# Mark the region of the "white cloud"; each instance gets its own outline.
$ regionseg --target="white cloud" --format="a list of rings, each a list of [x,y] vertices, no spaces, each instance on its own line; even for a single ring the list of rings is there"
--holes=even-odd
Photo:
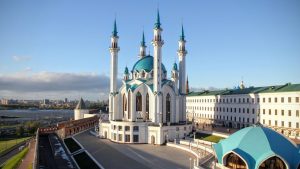
[[[31,74],[16,74],[8,76],[9,75],[0,75],[0,97],[22,99],[39,99],[46,98],[61,99],[66,97],[75,99],[81,96],[87,99],[97,100],[98,99],[107,99],[109,88],[109,77],[105,75],[98,75],[94,73],[65,73],[43,72]],[[119,80],[119,85],[121,82]]]
[[[32,57],[26,56],[12,56],[12,59],[17,62],[29,61],[31,58]]]

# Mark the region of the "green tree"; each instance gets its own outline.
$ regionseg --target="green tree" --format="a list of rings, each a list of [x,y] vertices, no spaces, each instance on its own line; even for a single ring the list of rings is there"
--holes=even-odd
[[[24,134],[24,127],[22,126],[18,126],[16,129],[16,135],[19,136],[23,136]]]

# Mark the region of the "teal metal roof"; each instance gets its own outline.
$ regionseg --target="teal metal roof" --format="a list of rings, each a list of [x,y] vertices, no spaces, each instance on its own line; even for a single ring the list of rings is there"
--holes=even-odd
[[[180,39],[181,41],[185,41],[185,37],[184,33],[183,24],[182,27]]]
[[[173,70],[177,70],[176,71],[178,70],[177,67],[176,61],[173,65]]]
[[[259,126],[251,126],[238,131],[226,139],[222,140],[218,143],[213,146],[219,163],[223,163],[222,159],[224,155],[225,155],[232,151],[239,155],[245,160],[249,167],[249,169],[257,169],[262,162],[271,157],[276,155],[281,158],[289,164],[289,168],[296,168],[300,161],[300,155],[299,150],[297,145],[293,143],[282,135],[271,129],[265,127]]]
[[[144,84],[150,88],[153,93],[153,82],[152,80],[136,79],[138,80],[143,83],[138,84],[134,83],[135,84],[129,84],[131,80],[126,81],[125,86],[126,84],[126,91],[128,91],[130,89],[132,92],[141,85]],[[167,85],[168,85],[173,82],[170,80],[165,79],[163,80],[162,81],[162,86]]]
[[[149,71],[153,70],[153,58],[154,60],[153,56],[148,55],[137,61],[133,67],[132,72],[134,71],[138,71],[139,72],[143,70],[145,70],[147,72],[151,72]],[[165,66],[162,63],[161,67],[163,72],[166,72]]]
[[[248,94],[252,94],[265,93],[284,92],[300,91],[300,84],[294,84],[288,83],[284,85],[267,86],[263,87],[252,87],[241,89],[240,88],[236,89],[219,90],[213,91],[206,91],[196,92],[192,92],[187,96],[199,96],[218,95],[229,95]]]
[[[117,29],[116,18],[114,21],[114,29],[112,33],[112,36],[117,36],[117,32],[118,34]]]
[[[160,29],[161,23],[160,24],[160,19],[159,10],[157,10],[157,16],[155,26],[155,28]]]
[[[127,74],[125,75],[129,74],[128,67],[126,65],[125,69],[124,74]]]

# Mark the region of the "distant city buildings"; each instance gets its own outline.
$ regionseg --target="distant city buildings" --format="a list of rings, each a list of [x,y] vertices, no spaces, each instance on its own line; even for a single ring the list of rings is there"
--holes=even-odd
[[[300,84],[292,84],[288,83],[284,85],[261,87],[253,87],[245,88],[243,82],[238,89],[232,89],[213,91],[192,92],[187,96],[186,109],[189,120],[194,120],[196,125],[205,124],[220,126],[224,126],[230,128],[238,128],[238,129],[253,125],[258,121],[265,126],[269,127],[287,136],[300,139],[300,130],[299,125],[300,121],[300,117],[299,113],[300,109]]]

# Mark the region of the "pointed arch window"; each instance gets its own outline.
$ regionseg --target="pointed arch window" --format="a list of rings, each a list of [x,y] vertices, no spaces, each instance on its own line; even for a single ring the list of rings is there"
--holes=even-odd
[[[278,157],[276,156],[274,156],[264,161],[259,167],[259,169],[287,169],[287,168],[283,160],[282,160]]]
[[[130,107],[131,103],[131,92],[129,89],[128,96],[128,119],[132,118],[131,117],[131,105]]]
[[[170,122],[170,116],[171,112],[170,114],[171,108],[171,98],[169,92],[166,97],[166,122]]]
[[[146,97],[146,111],[147,115],[146,113],[146,119],[149,120],[149,95],[147,92]]]
[[[136,97],[136,111],[142,111],[142,96],[140,92],[137,92]]]
[[[125,93],[123,95],[123,118],[125,115],[125,111],[127,111],[127,99]]]
[[[237,155],[234,153],[229,153],[226,158],[226,164],[225,166],[232,169],[246,169],[247,167],[243,159],[242,159]]]

